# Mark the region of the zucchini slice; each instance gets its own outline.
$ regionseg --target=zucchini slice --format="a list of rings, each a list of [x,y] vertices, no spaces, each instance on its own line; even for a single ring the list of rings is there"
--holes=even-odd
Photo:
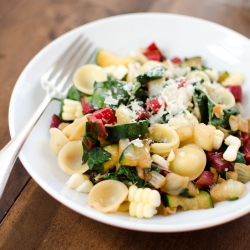
[[[150,154],[149,147],[148,143],[144,142],[143,145],[144,146],[136,146],[136,145],[132,143],[127,146],[124,150],[120,157],[119,162],[122,165],[134,167],[146,168],[150,168],[151,166],[152,160]]]
[[[148,132],[149,121],[148,120],[144,120],[142,121],[125,124],[116,125],[112,126],[105,126],[107,131],[108,135],[106,139],[107,141],[111,141],[111,142],[120,140],[121,139],[135,139],[140,137],[144,135]]]
[[[164,194],[163,197],[163,202],[165,207],[176,208],[180,206],[182,209],[183,210],[193,210],[204,209],[213,208],[214,206],[213,202],[209,193],[205,191],[201,190],[200,190],[199,194],[194,197],[190,198],[183,197],[181,196],[177,196]]]

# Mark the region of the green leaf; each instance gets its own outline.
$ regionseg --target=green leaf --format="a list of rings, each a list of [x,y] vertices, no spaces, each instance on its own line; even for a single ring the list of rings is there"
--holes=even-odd
[[[245,154],[239,151],[238,151],[236,159],[234,162],[237,163],[241,163],[245,164],[246,162],[245,158]]]
[[[118,172],[116,173],[107,173],[107,174],[102,176],[103,179],[108,179],[117,180],[122,182],[126,184],[129,183],[131,183],[135,185],[140,188],[141,187],[152,187],[151,184],[144,180],[139,177],[135,168],[133,167],[131,167],[121,166]]]
[[[91,171],[92,170],[96,170],[100,173],[104,172],[103,171],[103,168],[102,163],[107,161],[110,160],[111,156],[111,154],[102,148],[100,147],[95,147],[89,152],[88,159],[88,165]]]
[[[231,109],[227,110],[223,110],[224,114],[222,118],[218,118],[214,115],[213,114],[213,107],[215,106],[213,102],[212,101],[208,99],[208,104],[209,120],[212,125],[216,126],[220,126],[226,129],[229,128],[229,119],[231,115],[238,115],[239,113],[238,109],[235,107],[234,107]]]
[[[69,90],[68,93],[67,98],[73,100],[80,101],[83,96],[83,93],[81,92],[77,89],[76,88],[73,84],[72,86]]]
[[[86,163],[89,157],[89,152],[93,147],[96,143],[97,142],[97,138],[94,136],[88,133],[85,133],[83,136],[83,142],[82,140],[83,150],[83,155],[82,157],[83,163]]]
[[[156,66],[158,67],[153,68],[142,74],[137,76],[136,79],[137,81],[143,85],[145,85],[150,81],[156,80],[162,78],[164,75],[167,69],[165,67],[161,66]]]
[[[130,98],[130,94],[124,88],[128,83],[120,81],[110,80],[111,81],[99,82],[95,82],[94,87],[94,91],[91,102],[92,106],[96,109],[104,108],[106,107],[117,108],[122,102],[125,106]],[[107,98],[111,100],[106,105],[105,101]]]
[[[197,114],[199,117],[199,121],[206,124],[208,123],[208,117],[209,119],[208,112],[208,101],[207,97],[203,91],[199,89],[195,88],[195,90],[193,96],[194,105],[196,106],[198,114]]]

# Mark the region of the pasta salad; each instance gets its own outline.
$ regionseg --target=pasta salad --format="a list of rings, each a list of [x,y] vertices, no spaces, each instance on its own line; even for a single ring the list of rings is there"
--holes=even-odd
[[[150,46],[129,54],[125,57],[120,57],[105,50],[98,51],[95,64],[84,65],[75,72],[72,86],[66,99],[61,100],[61,113],[53,115],[50,127],[50,148],[58,157],[58,165],[66,173],[70,175],[66,185],[79,192],[88,193],[87,204],[100,212],[111,213],[118,211],[127,212],[132,216],[140,218],[149,218],[157,214],[164,215],[176,213],[177,209],[190,210],[214,208],[214,203],[229,200],[236,200],[242,196],[246,190],[246,184],[250,179],[250,150],[249,121],[243,118],[242,93],[243,75],[237,72],[231,73],[223,72],[204,66],[201,56],[184,59],[177,57],[170,59],[165,56],[154,42]]]

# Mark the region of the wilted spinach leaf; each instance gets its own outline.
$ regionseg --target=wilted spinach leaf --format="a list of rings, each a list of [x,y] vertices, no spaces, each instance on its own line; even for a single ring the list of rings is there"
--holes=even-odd
[[[130,97],[130,95],[126,89],[126,87],[124,86],[128,85],[128,83],[120,81],[110,80],[111,81],[99,82],[95,82],[94,87],[94,91],[91,102],[92,106],[96,109],[98,109],[108,107],[115,108],[118,107],[122,102],[125,106],[126,105]]]
[[[135,185],[140,188],[141,187],[152,187],[150,183],[144,180],[139,177],[135,168],[133,167],[131,167],[121,166],[117,173],[112,172],[102,176],[102,179],[108,179],[117,180],[122,182],[126,184],[129,183],[131,183]]]
[[[73,100],[80,101],[83,96],[83,93],[78,90],[73,84],[72,86],[69,90],[68,93],[67,98]]]
[[[157,66],[157,67],[151,69],[142,74],[137,76],[136,79],[141,85],[145,85],[150,81],[156,80],[162,78],[164,75],[167,69],[165,67],[161,66]]]
[[[111,158],[111,154],[102,148],[100,147],[96,147],[92,149],[91,150],[88,155],[88,165],[90,170],[96,170],[100,173],[104,172],[103,171],[103,168],[102,163],[107,161]]]

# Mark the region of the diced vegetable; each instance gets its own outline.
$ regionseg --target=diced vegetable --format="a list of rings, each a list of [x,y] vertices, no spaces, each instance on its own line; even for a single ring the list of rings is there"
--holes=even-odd
[[[58,128],[61,123],[61,119],[56,115],[54,114],[52,117],[50,125],[50,128]]]
[[[97,118],[93,116],[86,124],[86,132],[90,134],[97,136],[95,137],[101,137],[99,138],[105,139],[107,137],[108,133],[101,119],[97,119]]]
[[[211,162],[214,167],[219,171],[232,171],[234,170],[233,166],[231,162],[227,161],[223,158],[223,152],[215,151],[210,151],[212,152],[207,152],[207,158],[209,162]]]
[[[96,119],[100,119],[103,123],[104,125],[109,124],[115,124],[116,122],[116,118],[111,108],[107,107],[108,108],[104,108],[96,111],[87,117],[87,118],[90,122],[93,118],[94,116]]]
[[[208,171],[203,171],[201,175],[198,178],[195,183],[195,186],[200,189],[206,189],[210,188],[210,185],[211,187],[213,183],[214,185],[214,174]]]
[[[218,202],[232,199],[241,197],[244,193],[246,189],[246,186],[242,183],[241,182],[230,179],[229,179],[218,184],[211,188],[210,193],[213,202]]]
[[[166,109],[167,104],[166,104],[165,100],[157,98],[152,98],[154,99],[150,99],[146,104],[146,105],[153,113],[157,113],[162,106],[164,106]]]
[[[228,85],[224,87],[227,88],[233,95],[236,101],[237,102],[241,102],[242,100],[242,89],[240,85],[236,85],[232,86],[233,85]]]
[[[138,145],[132,141],[124,150],[121,156],[120,155],[119,163],[122,165],[130,166],[134,166],[142,168],[150,168],[151,166],[152,160],[150,155],[148,143],[146,142],[142,142],[142,145]]]
[[[148,128],[149,124],[148,120],[144,120],[142,121],[125,124],[111,126],[107,126],[105,127],[108,134],[106,140],[111,141],[117,141],[121,139],[135,139],[140,137],[144,135],[148,132]]]
[[[214,208],[213,202],[208,192],[201,190],[199,194],[194,197],[190,198],[185,198],[187,197],[168,195],[164,194],[163,197],[163,202],[165,207],[176,208],[180,206],[182,209],[183,210],[192,210]]]
[[[95,110],[94,109],[90,103],[86,102],[86,98],[84,97],[82,97],[81,100],[82,107],[82,111],[84,115],[87,114],[91,113]]]
[[[189,178],[187,177],[181,176],[170,172],[166,177],[166,184],[161,188],[161,192],[162,191],[169,194],[174,195],[178,195],[184,191],[187,187],[189,183]]]
[[[151,43],[153,44],[149,45],[143,53],[149,60],[162,61],[164,61],[166,59],[158,48],[155,43]]]

